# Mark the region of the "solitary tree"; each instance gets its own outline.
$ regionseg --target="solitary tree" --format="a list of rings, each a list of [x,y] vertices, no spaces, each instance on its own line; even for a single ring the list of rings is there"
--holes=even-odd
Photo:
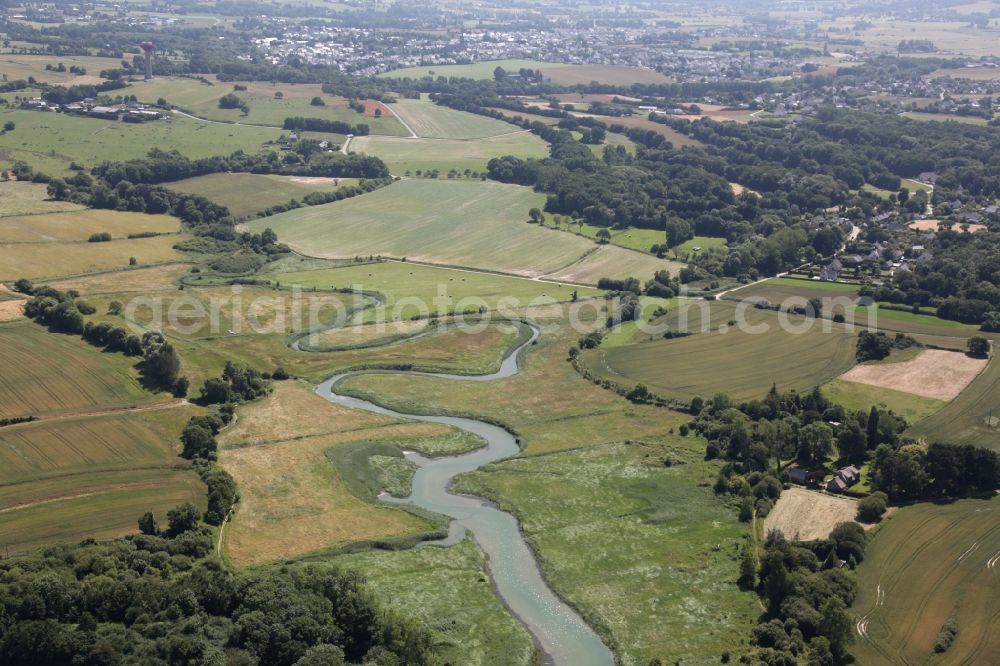
[[[542,223],[544,220],[544,215],[542,211],[537,207],[533,207],[528,211],[529,218],[532,223]]]
[[[138,521],[139,528],[142,534],[155,536],[159,534],[159,528],[154,516],[151,512],[146,512]]]
[[[493,72],[493,76],[496,81],[501,81],[506,78],[507,74],[506,70],[502,66],[497,66]]]

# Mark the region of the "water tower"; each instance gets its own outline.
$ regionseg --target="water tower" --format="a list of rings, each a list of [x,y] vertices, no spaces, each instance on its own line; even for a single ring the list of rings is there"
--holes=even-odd
[[[144,52],[145,75],[144,77],[147,81],[152,79],[152,54],[156,46],[151,42],[146,41],[141,43],[140,46]]]

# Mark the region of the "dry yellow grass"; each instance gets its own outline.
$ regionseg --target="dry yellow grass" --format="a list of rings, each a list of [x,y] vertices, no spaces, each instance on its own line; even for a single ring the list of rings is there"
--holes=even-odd
[[[397,508],[372,505],[352,495],[325,454],[329,449],[353,442],[369,440],[398,440],[449,434],[450,428],[435,424],[405,422],[336,406],[315,395],[309,386],[291,381],[278,383],[272,396],[240,409],[237,423],[220,436],[223,447],[219,462],[234,476],[241,493],[240,505],[224,533],[224,551],[234,564],[245,566],[291,558],[354,541],[391,538],[427,531],[431,526],[425,521]]]
[[[286,441],[292,439],[324,435],[334,430],[341,432],[377,427],[399,422],[393,418],[345,408],[329,402],[316,395],[312,387],[297,381],[283,381],[275,383],[273,392],[267,398],[240,409],[237,422],[219,435],[220,445],[225,448],[239,445]]]
[[[827,538],[835,526],[841,522],[854,521],[857,510],[857,502],[846,498],[800,488],[791,488],[783,492],[764,522],[765,532],[775,529],[780,530],[786,538],[804,541]]]
[[[921,219],[910,223],[908,226],[912,229],[920,231],[937,231],[941,220],[935,219]],[[964,224],[966,225],[955,224],[951,228],[956,231],[965,231],[968,233],[973,233],[987,230],[987,226],[980,224]]]
[[[143,292],[176,289],[178,279],[189,271],[189,264],[171,264],[160,266],[113,271],[52,281],[47,284],[60,290],[75,289],[83,295],[115,294]]]
[[[328,449],[353,441],[370,438],[391,439],[435,434],[444,428],[413,424],[404,424],[367,431],[332,434],[224,451],[221,457],[222,466],[233,475],[240,489],[241,500],[236,513],[224,532],[224,551],[234,564],[245,566],[291,558],[354,541],[390,538],[428,531],[428,523],[402,510],[365,503],[350,493],[325,453]]]
[[[0,279],[9,281],[23,277],[30,278],[58,277],[106,271],[110,269],[127,267],[131,257],[135,257],[140,266],[178,260],[183,256],[172,246],[184,237],[171,235],[148,238],[96,243],[79,242],[23,243],[0,243]]]
[[[166,233],[178,232],[181,226],[179,219],[165,215],[151,215],[132,212],[87,209],[0,217],[0,240],[18,242],[85,241],[93,233],[107,232],[117,239],[124,239],[128,234],[145,232]]]
[[[12,180],[10,181],[0,181],[0,217],[27,215],[45,213],[54,213],[77,210],[84,210],[83,206],[69,202],[49,200],[46,184]]]
[[[426,329],[430,323],[426,320],[403,320],[399,321],[379,322],[372,324],[358,325],[332,329],[318,334],[311,340],[311,344],[318,347],[341,345],[353,345],[370,342],[384,338],[401,335],[414,335]]]
[[[986,367],[988,360],[976,359],[961,353],[941,350],[924,350],[914,359],[902,362],[858,365],[842,375],[839,379],[901,391],[924,397],[942,400],[952,400]]]
[[[0,322],[12,321],[23,317],[24,313],[24,309],[25,299],[12,300],[0,301]]]

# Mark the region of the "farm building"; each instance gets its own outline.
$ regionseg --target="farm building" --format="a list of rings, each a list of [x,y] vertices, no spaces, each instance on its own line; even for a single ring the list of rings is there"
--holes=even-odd
[[[837,471],[833,478],[827,484],[827,490],[831,492],[843,492],[855,484],[860,480],[860,470],[853,466],[848,466]]]
[[[801,485],[819,485],[822,481],[824,474],[822,470],[808,470],[801,468],[793,468],[788,471],[789,480],[794,483]]]

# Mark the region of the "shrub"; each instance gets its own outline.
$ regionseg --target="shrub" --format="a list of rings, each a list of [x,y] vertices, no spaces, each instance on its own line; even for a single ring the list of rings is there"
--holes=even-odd
[[[861,500],[858,504],[857,515],[857,519],[863,522],[869,523],[876,522],[885,513],[887,506],[887,497],[885,493],[879,492],[875,492]]]
[[[107,232],[101,232],[89,235],[88,242],[94,243],[101,242],[110,242],[112,238],[111,234]]]

